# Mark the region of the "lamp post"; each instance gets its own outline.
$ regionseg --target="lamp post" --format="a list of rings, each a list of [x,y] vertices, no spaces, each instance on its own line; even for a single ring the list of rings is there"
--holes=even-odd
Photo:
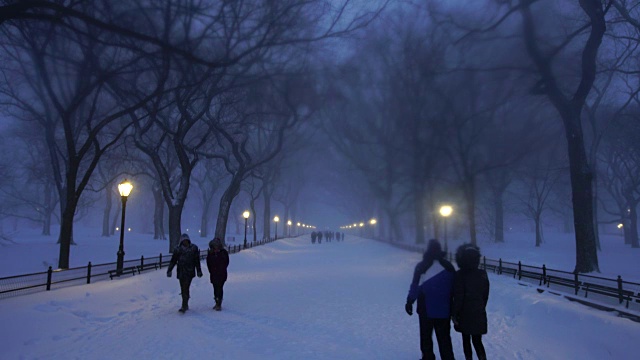
[[[250,212],[248,211],[244,211],[243,214],[242,214],[245,220],[244,233],[244,244],[243,246],[246,250],[247,244],[247,221],[250,215]]]
[[[444,238],[444,250],[446,254],[448,251],[447,228],[447,218],[452,214],[453,210],[452,206],[446,205],[441,206],[441,207],[439,211],[441,215],[442,217],[443,215]]]
[[[124,237],[125,221],[125,217],[126,205],[127,199],[132,190],[133,185],[125,179],[123,182],[118,185],[118,189],[121,196],[122,206],[122,210],[120,232],[120,237],[119,248],[117,254],[117,261],[116,268],[118,276],[122,273],[125,251],[124,253]]]
[[[375,225],[377,224],[377,220],[375,218],[371,218],[373,219],[370,219],[369,223],[371,226],[371,234],[372,238],[375,238]]]
[[[279,220],[280,220],[278,216],[275,216],[273,220],[274,220],[275,224],[275,240],[277,240],[277,227]]]
[[[288,229],[288,236],[291,237],[291,229],[292,221],[290,220],[287,221]]]
[[[300,234],[300,227],[301,223],[299,222],[297,222],[296,225],[296,236],[299,236]]]

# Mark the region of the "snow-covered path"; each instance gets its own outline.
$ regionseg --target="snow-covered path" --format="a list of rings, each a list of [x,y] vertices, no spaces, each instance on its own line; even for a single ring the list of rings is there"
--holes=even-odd
[[[194,280],[189,312],[183,315],[177,312],[180,302],[178,280],[167,278],[164,271],[151,272],[146,275],[0,300],[0,359],[390,359],[416,359],[420,358],[417,316],[408,317],[404,312],[404,302],[413,267],[421,255],[400,250],[377,242],[347,237],[345,242],[312,245],[307,239],[287,239],[232,255],[222,312],[213,312],[213,293],[206,270],[203,278]],[[581,306],[545,292],[541,294],[506,277],[491,276],[491,291],[489,303],[489,333],[484,340],[490,359],[635,359],[640,350],[640,324]],[[451,331],[457,359],[464,359],[459,334]]]

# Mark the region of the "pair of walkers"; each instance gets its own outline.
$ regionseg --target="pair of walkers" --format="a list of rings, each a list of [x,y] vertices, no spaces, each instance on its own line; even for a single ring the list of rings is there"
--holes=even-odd
[[[433,349],[432,333],[435,332],[441,359],[446,360],[454,360],[454,355],[450,336],[451,320],[454,324],[454,329],[462,334],[463,348],[466,360],[473,360],[472,342],[479,360],[487,360],[486,353],[482,341],[482,335],[487,333],[487,323],[486,308],[489,292],[489,282],[486,271],[479,269],[481,255],[478,247],[471,244],[461,245],[456,252],[456,261],[460,269],[456,272],[452,264],[446,258],[437,239],[430,240],[422,261],[416,265],[405,308],[409,315],[413,315],[413,303],[417,301],[417,312],[419,316],[420,344],[423,360],[435,360]]]
[[[202,277],[203,275],[200,263],[200,252],[197,246],[191,243],[188,234],[182,234],[179,245],[174,250],[167,273],[167,277],[171,277],[173,268],[177,267],[177,275],[180,285],[182,300],[182,307],[178,310],[182,313],[189,309],[190,287],[192,281],[195,276]],[[210,280],[213,286],[215,303],[214,310],[220,311],[223,298],[223,288],[227,278],[227,269],[229,262],[229,257],[228,253],[224,247],[221,239],[216,238],[209,242],[209,249],[207,257],[207,265],[210,275]]]

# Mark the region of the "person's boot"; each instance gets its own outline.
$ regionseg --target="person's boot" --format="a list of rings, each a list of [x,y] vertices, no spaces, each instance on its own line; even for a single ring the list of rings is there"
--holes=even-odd
[[[183,296],[182,306],[179,310],[179,312],[183,313],[187,311],[188,309],[188,298],[185,299]]]
[[[220,298],[216,299],[216,306],[215,304],[214,310],[219,311],[221,311],[221,307],[222,299],[218,299]]]

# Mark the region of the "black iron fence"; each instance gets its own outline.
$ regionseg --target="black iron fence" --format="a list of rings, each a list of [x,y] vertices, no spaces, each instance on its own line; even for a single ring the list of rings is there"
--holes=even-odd
[[[608,305],[617,306],[621,305],[628,309],[640,311],[640,283],[624,280],[620,275],[615,278],[609,278],[548,268],[544,265],[540,266],[527,265],[520,262],[511,262],[483,257],[480,267],[496,274],[510,276],[515,279],[536,285],[540,291],[547,289],[552,292],[556,291],[564,294],[573,295],[573,299],[586,301],[593,300]],[[378,240],[395,247],[410,251],[423,253],[427,247],[417,245],[387,242]],[[453,261],[453,253],[448,252],[448,259]]]
[[[116,262],[93,265],[90,261],[86,266],[67,269],[55,270],[50,266],[47,271],[41,272],[0,278],[0,299],[59,288],[87,284],[98,281],[107,280],[126,275],[136,275],[148,270],[158,270],[168,266],[172,255],[161,255],[153,257],[146,257],[142,256],[138,259],[125,260],[123,264],[123,270],[119,275],[116,269]],[[247,248],[266,244],[275,241],[275,239],[267,239],[255,242],[247,242]],[[228,245],[227,249],[230,254],[239,252],[243,249],[243,245]],[[200,255],[201,261],[207,257],[207,250],[201,250]]]

